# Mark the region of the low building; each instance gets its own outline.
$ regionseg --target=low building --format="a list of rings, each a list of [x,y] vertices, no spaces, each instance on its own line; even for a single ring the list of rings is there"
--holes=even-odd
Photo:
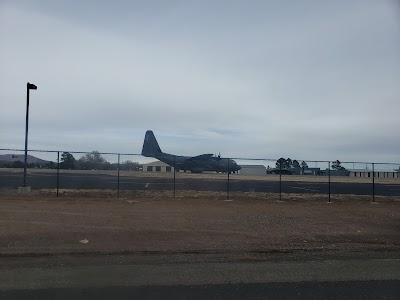
[[[346,169],[340,170],[331,170],[325,169],[327,170],[322,170],[320,171],[320,175],[327,176],[350,176],[350,171]]]
[[[383,170],[377,170],[373,172],[369,169],[351,169],[350,172],[350,177],[359,177],[366,178],[374,176],[372,175],[374,172],[375,178],[400,178],[399,174],[400,174],[398,170],[391,171]]]
[[[241,165],[240,164],[241,168],[238,172],[238,174],[245,175],[266,175],[266,167],[263,165]]]
[[[274,168],[270,168],[272,169],[267,169],[266,173],[269,174],[273,174],[278,175],[276,174],[288,175],[292,175],[293,173],[291,169],[284,169]]]
[[[295,168],[285,169],[273,168],[267,170],[267,174],[273,174],[292,175],[313,175],[311,176],[321,175],[320,172],[320,168],[313,168],[305,167],[307,168],[297,167],[293,167]]]
[[[299,167],[301,168],[296,168],[301,170],[299,170],[300,174],[298,175],[310,175],[312,176],[321,175],[321,171],[320,168],[316,167],[307,167],[303,168]]]
[[[173,172],[174,170],[174,168],[163,162],[159,161],[154,161],[154,162],[143,164],[143,172]]]

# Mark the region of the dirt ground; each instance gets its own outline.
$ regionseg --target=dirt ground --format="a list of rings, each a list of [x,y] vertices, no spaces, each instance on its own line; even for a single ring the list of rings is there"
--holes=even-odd
[[[58,198],[48,195],[28,194],[30,195],[0,195],[0,258],[65,255],[143,255],[154,254],[171,256],[182,254],[191,255],[193,260],[199,259],[197,254],[210,254],[240,260],[255,260],[277,253],[286,254],[301,253],[335,253],[341,255],[367,253],[388,253],[398,257],[400,253],[400,201],[388,201],[373,203],[364,201],[338,202],[328,203],[324,201],[271,201],[244,198],[231,201],[217,199],[185,198],[146,198],[133,200],[109,198],[67,197]]]

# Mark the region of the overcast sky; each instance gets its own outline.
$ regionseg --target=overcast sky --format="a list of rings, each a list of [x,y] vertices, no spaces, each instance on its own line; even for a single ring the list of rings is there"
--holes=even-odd
[[[175,154],[193,155],[220,152],[224,156],[259,158],[330,159],[366,161],[400,162],[400,4],[396,0],[321,1],[111,1],[0,0],[0,148],[24,148],[26,81],[38,85],[38,90],[31,92],[29,138],[29,148],[34,149],[140,153],[146,129],[153,129],[163,151]]]

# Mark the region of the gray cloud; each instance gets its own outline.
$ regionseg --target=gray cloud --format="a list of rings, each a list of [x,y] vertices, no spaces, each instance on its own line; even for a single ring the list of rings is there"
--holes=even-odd
[[[286,156],[310,159],[400,161],[399,117],[400,41],[399,11],[391,1],[337,1],[328,4],[315,1],[298,2],[232,1],[195,2],[186,1],[158,2],[106,1],[86,2],[38,1],[2,1],[0,20],[0,85],[0,147],[23,147],[25,103],[25,82],[32,81],[40,88],[32,93],[30,132],[31,148],[140,152],[144,131],[153,128],[164,151],[188,154],[210,152],[242,157],[275,157]]]

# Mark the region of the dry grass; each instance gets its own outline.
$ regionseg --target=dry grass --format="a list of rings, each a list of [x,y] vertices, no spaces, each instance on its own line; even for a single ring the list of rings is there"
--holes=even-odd
[[[227,174],[219,173],[209,173],[195,174],[187,172],[178,172],[176,175],[176,179],[205,179],[217,181],[227,181]],[[173,173],[150,172],[134,171],[120,171],[120,177],[129,178],[162,178],[173,179]],[[252,175],[230,174],[230,180],[237,181],[246,181],[250,180],[261,181],[271,181],[275,182],[280,180],[280,175]],[[302,176],[298,175],[282,175],[282,181],[291,182],[316,182],[327,183],[329,179],[327,176],[310,176],[306,175]],[[117,170],[60,170],[60,174],[80,174],[117,176]],[[333,183],[372,183],[373,178],[348,177],[340,176],[331,176],[330,181]],[[400,178],[375,178],[375,184],[389,184],[400,185]],[[57,170],[41,169],[28,169],[28,174],[34,176],[35,174],[44,173],[56,174]],[[0,172],[5,172],[22,173],[22,169],[2,168]]]
[[[124,190],[119,193],[120,199],[150,199],[154,200],[169,199],[203,199],[228,200],[228,195],[226,191],[203,191],[187,190],[174,192],[170,190],[163,190],[159,191],[149,190]],[[274,201],[314,202],[327,202],[329,199],[327,194],[312,194],[290,193],[282,193],[280,199],[279,193],[253,192],[229,192],[229,200],[242,200],[246,201],[251,200]],[[72,197],[94,199],[94,198],[103,199],[114,199],[118,197],[117,190],[101,189],[59,189],[59,198]],[[337,194],[331,195],[330,201],[335,202],[370,202],[374,200],[371,195]],[[53,197],[56,195],[56,189],[41,189],[33,190],[29,195],[36,197],[48,196]],[[375,202],[391,202],[396,203],[400,202],[400,196],[375,196]],[[0,196],[18,196],[17,190],[8,189],[0,189]]]

